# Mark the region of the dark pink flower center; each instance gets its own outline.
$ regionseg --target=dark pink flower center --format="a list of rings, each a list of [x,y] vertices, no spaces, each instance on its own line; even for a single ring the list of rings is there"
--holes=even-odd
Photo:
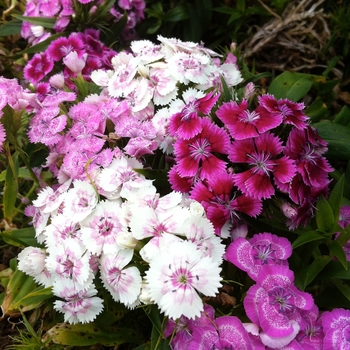
[[[240,121],[247,123],[251,123],[259,119],[260,119],[260,114],[254,111],[245,110],[241,115],[240,113]]]
[[[270,158],[271,157],[269,153],[264,154],[266,153],[263,151],[261,153],[247,154],[247,157],[251,159],[252,161],[248,164],[252,166],[253,166],[253,173],[260,173],[262,172],[269,176],[269,172],[273,172],[275,167],[277,164],[273,162]]]

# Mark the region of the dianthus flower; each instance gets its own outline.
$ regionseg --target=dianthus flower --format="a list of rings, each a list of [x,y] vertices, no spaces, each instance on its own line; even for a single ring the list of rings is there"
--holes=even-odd
[[[349,205],[345,205],[340,208],[339,220],[338,222],[341,228],[345,229],[350,223],[350,207]]]
[[[174,151],[178,165],[178,169],[179,175],[183,177],[194,176],[198,174],[201,179],[209,178],[217,173],[225,170],[226,162],[218,158],[215,154],[220,153],[225,154],[229,146],[229,137],[225,130],[212,123],[209,118],[201,118],[200,123],[202,128],[201,132],[191,139],[187,140],[178,139],[174,146]]]
[[[276,115],[261,114],[256,110],[251,112],[248,108],[248,101],[244,99],[243,101],[238,104],[237,102],[233,101],[228,102],[221,105],[216,112],[218,117],[224,122],[232,137],[236,140],[240,140],[258,136],[263,133],[276,127],[282,123],[282,116]]]
[[[302,322],[301,315],[301,310],[310,310],[314,305],[312,296],[308,293],[300,291],[294,286],[294,274],[287,266],[279,265],[263,265],[256,280],[256,284],[250,287],[244,300],[244,306],[246,313],[250,320],[262,329],[261,339],[264,344],[272,347],[277,342],[281,348],[291,342],[296,336],[300,329],[300,323]]]
[[[190,197],[202,204],[206,211],[206,215],[214,225],[216,234],[222,235],[222,227],[229,221],[231,225],[235,223],[235,218],[239,218],[240,213],[244,213],[255,218],[262,211],[262,204],[260,200],[244,194],[238,195],[237,192],[233,192],[234,188],[234,184],[233,175],[225,172],[221,172],[208,178],[207,184],[199,181],[196,183],[190,193]]]
[[[295,174],[294,161],[285,156],[280,155],[283,149],[282,143],[279,138],[268,132],[251,139],[237,140],[233,141],[230,146],[228,158],[235,163],[244,163],[249,165],[249,169],[243,172],[233,174],[235,185],[245,194],[258,199],[266,199],[271,197],[276,192],[271,182],[271,177],[275,178],[275,183],[278,188],[280,183],[285,184],[289,183]]]
[[[350,341],[349,337],[350,331],[350,310],[338,308],[331,311],[327,311],[323,313],[321,317],[324,335],[323,346],[323,350],[332,350],[336,349],[349,350],[350,348]]]
[[[251,278],[256,281],[259,275],[261,268],[265,265],[273,265],[277,264],[282,265],[288,265],[287,259],[292,255],[292,247],[290,242],[286,238],[277,236],[267,232],[263,233],[255,234],[252,238],[248,240],[242,237],[238,237],[235,241],[231,243],[227,249],[226,254],[227,260],[244,271],[246,271]]]
[[[194,328],[193,336],[188,346],[188,350],[202,350],[213,349],[224,350],[228,349],[243,350],[253,350],[253,348],[247,332],[238,318],[234,316],[221,316],[223,317],[216,318],[212,324],[202,326]]]
[[[203,302],[197,293],[201,293],[207,296],[215,296],[220,286],[220,272],[221,270],[217,262],[208,257],[204,257],[195,244],[187,241],[173,243],[167,251],[160,252],[151,262],[149,270],[146,273],[146,280],[148,284],[151,300],[155,302],[166,316],[176,319],[183,315],[184,316],[193,319],[200,316],[200,314],[203,310]]]
[[[41,80],[49,73],[50,73],[53,68],[54,64],[47,52],[42,52],[44,53],[39,53],[34,55],[32,59],[28,62],[24,69],[24,76],[27,80],[35,85],[36,84]]]

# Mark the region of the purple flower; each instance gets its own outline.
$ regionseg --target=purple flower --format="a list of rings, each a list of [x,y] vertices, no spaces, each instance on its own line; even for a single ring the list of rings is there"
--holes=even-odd
[[[334,309],[331,311],[324,312],[321,316],[324,334],[325,334],[323,344],[323,350],[332,350],[336,349],[349,350],[350,348],[350,310],[340,309]]]
[[[218,349],[226,350],[224,349],[244,350],[253,349],[250,339],[240,320],[234,316],[224,316],[215,319],[215,325],[211,324],[207,326],[197,327],[194,330],[192,339],[189,344],[188,350],[205,350]]]
[[[293,340],[299,331],[302,320],[301,313],[302,310],[310,310],[314,305],[312,296],[308,293],[300,291],[294,286],[294,274],[287,266],[279,265],[263,265],[257,278],[256,284],[250,287],[244,300],[244,306],[246,313],[250,320],[261,328],[263,333],[261,337],[263,344],[271,346],[276,340],[281,345],[286,345]]]
[[[239,236],[233,243],[231,243],[227,250],[226,255],[227,260],[242,270],[247,272],[250,277],[255,281],[257,280],[259,273],[264,265],[288,265],[287,259],[291,256],[292,251],[292,247],[288,239],[271,234],[272,233],[265,233],[260,233],[255,235],[249,240]]]
[[[350,223],[350,206],[346,205],[344,207],[343,205],[340,209],[339,221],[338,222],[341,228],[345,229]]]

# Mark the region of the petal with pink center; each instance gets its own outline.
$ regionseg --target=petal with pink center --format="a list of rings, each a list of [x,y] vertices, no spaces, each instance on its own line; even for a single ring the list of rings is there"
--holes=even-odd
[[[244,183],[246,190],[247,193],[254,198],[259,199],[266,199],[271,197],[275,192],[275,190],[272,185],[269,176],[265,174],[262,175],[257,173],[256,174],[252,174]]]
[[[280,182],[282,183],[286,183],[290,182],[294,175],[296,170],[296,168],[293,160],[288,158],[289,157],[283,157],[281,158],[273,161],[277,164],[273,173],[274,177]]]

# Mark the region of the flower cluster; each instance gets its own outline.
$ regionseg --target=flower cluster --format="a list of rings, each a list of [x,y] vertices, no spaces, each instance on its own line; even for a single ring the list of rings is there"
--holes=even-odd
[[[232,52],[224,58],[200,44],[158,36],[159,45],[146,40],[132,42],[128,52],[115,53],[100,41],[98,31],[89,29],[53,41],[45,52],[35,55],[26,66],[24,76],[34,87],[35,93],[29,93],[14,81],[1,78],[0,108],[22,109],[29,115],[28,138],[31,143],[44,145],[48,153],[44,166],[53,176],[55,184],[43,184],[36,199],[24,211],[32,220],[38,247],[25,247],[18,257],[18,269],[33,277],[38,284],[53,290],[55,310],[61,312],[68,323],[86,323],[94,321],[106,306],[99,289],[108,291],[113,300],[132,310],[145,304],[155,304],[168,321],[164,332],[173,349],[299,349],[340,348],[349,340],[346,336],[349,315],[342,309],[319,313],[311,294],[297,289],[288,260],[292,254],[290,239],[267,232],[259,232],[250,223],[261,215],[268,218],[267,204],[278,205],[290,230],[305,225],[313,214],[317,198],[328,193],[330,166],[325,158],[326,144],[309,124],[303,104],[265,94],[257,97],[251,84],[243,90],[237,87],[243,80]],[[223,266],[245,273],[250,277],[250,286],[242,300],[245,322],[233,315],[216,317],[214,308],[206,303],[216,296],[228,277],[223,275]],[[343,228],[349,223],[348,208],[341,208],[339,225]],[[142,1],[118,1],[119,6],[136,7],[141,11]],[[0,123],[0,143],[5,139],[5,128]],[[59,3],[53,16],[62,10]],[[233,92],[228,99],[227,90]]]
[[[27,0],[23,16],[28,17],[55,18],[55,22],[53,28],[54,32],[59,33],[64,32],[75,17],[77,13],[84,11],[91,17],[90,21],[98,20],[101,13],[99,13],[103,7],[109,6],[109,13],[112,23],[118,23],[126,13],[127,19],[124,29],[121,34],[121,39],[128,42],[136,37],[135,26],[144,18],[145,0],[119,0],[117,3],[113,2],[112,7],[103,0],[79,0],[75,2],[71,0],[56,0],[52,2],[48,2],[45,0]],[[21,36],[33,45],[45,40],[51,36],[51,32],[46,30],[43,26],[24,21],[21,30]]]

